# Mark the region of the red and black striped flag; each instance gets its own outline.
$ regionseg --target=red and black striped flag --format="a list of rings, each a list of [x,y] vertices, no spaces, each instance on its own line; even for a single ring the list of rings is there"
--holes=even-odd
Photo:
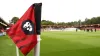
[[[36,43],[37,45],[37,37],[36,28],[36,24],[35,20],[36,22],[35,17],[35,9],[34,5],[30,6],[29,8],[22,17],[18,20],[16,24],[11,27],[7,32],[7,33],[10,37],[20,50],[25,56],[29,53],[32,48],[35,47]]]

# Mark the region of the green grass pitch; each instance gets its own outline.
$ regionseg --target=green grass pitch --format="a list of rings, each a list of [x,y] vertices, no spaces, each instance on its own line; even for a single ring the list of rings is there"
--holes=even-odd
[[[100,56],[100,31],[94,32],[82,32],[84,31],[76,32],[69,32],[61,31],[51,32],[47,31],[49,32],[42,32],[41,37],[42,38],[41,43],[41,51],[40,55],[43,56]],[[10,38],[7,37],[9,36],[5,36],[1,37],[0,35],[0,56],[16,56],[16,50],[15,45]],[[33,56],[33,50],[27,55],[28,56]],[[23,55],[20,51],[20,56],[24,56]]]

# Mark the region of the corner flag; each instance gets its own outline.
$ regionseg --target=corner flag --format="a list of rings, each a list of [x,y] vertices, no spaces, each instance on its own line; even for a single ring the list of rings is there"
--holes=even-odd
[[[20,50],[25,56],[30,52],[33,47],[35,47],[36,43],[37,45],[37,39],[36,28],[36,24],[35,20],[36,22],[35,18],[35,14],[33,13],[35,13],[34,9],[35,9],[34,5],[30,6],[29,8],[22,17],[18,20],[16,24],[11,27],[7,32],[7,33],[10,37]]]

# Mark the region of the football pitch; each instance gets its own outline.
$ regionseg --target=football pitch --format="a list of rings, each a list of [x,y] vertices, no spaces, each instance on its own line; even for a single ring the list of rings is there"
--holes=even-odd
[[[100,31],[94,32],[82,32],[84,31],[76,32],[71,32],[59,31],[53,32],[55,31],[51,32],[47,31],[48,32],[42,32],[41,37],[42,38],[41,43],[41,49],[40,53],[41,51],[40,55],[43,56],[100,56]],[[15,45],[10,38],[7,37],[9,36],[5,36],[1,37],[0,35],[0,56],[16,56],[16,50]],[[28,56],[33,56],[33,50],[27,55]],[[24,56],[23,55],[20,51],[20,56]]]

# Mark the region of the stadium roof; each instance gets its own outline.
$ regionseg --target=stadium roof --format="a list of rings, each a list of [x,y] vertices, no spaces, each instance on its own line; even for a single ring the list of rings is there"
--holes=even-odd
[[[8,27],[9,26],[7,22],[5,22],[1,17],[0,20],[0,25],[5,26],[3,27]]]

